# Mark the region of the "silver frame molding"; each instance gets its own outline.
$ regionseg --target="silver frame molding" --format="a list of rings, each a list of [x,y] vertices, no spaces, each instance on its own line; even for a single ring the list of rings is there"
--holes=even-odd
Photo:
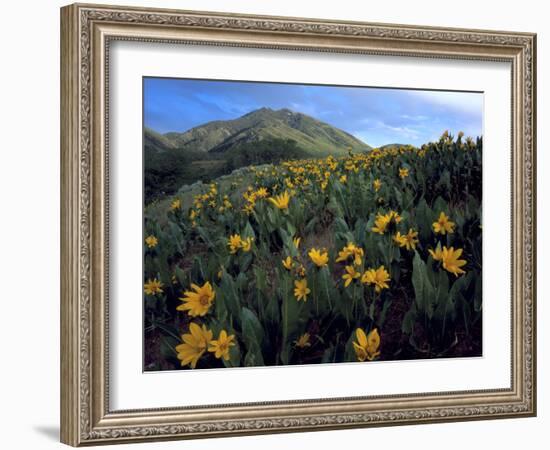
[[[75,4],[61,8],[61,441],[74,446],[158,440],[320,430],[359,427],[534,416],[536,412],[536,157],[536,35],[529,33],[441,28],[218,13]],[[312,400],[147,410],[113,411],[109,408],[108,385],[108,196],[108,77],[109,45],[114,40],[124,40],[330,52],[461,59],[475,61],[506,61],[512,65],[512,186],[512,269],[512,324],[511,387],[507,389]]]

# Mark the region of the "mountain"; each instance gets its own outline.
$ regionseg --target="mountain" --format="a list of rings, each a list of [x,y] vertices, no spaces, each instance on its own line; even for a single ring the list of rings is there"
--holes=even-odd
[[[350,149],[355,152],[369,151],[371,147],[346,132],[301,113],[294,112],[288,109],[274,110],[267,108],[261,108],[234,120],[210,122],[181,133],[174,132],[162,134],[146,128],[144,132],[144,187],[146,204],[167,195],[171,195],[182,186],[199,180],[207,182],[241,167],[271,163],[277,164],[284,160],[323,157],[329,154],[346,155]]]
[[[172,142],[167,138],[163,135],[149,128],[145,128],[144,137],[144,145],[146,149],[155,149],[158,151],[163,151],[170,150],[175,148]]]
[[[269,108],[260,108],[234,120],[220,121],[212,121],[182,133],[174,132],[163,134],[153,133],[147,129],[145,133],[145,138],[152,146],[161,149],[173,148],[183,150],[192,150],[213,153],[224,153],[240,145],[265,140],[277,140],[294,141],[299,148],[305,151],[311,156],[321,156],[329,154],[345,154],[351,149],[356,152],[371,150],[371,147],[348,133],[310,116],[287,109],[274,110]]]
[[[379,147],[377,147],[381,150],[386,150],[404,147],[409,147],[412,145],[408,144],[393,143],[389,144],[386,144]]]

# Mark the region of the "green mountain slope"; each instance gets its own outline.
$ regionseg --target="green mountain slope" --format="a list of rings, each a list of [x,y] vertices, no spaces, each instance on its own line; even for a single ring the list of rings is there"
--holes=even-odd
[[[153,149],[157,151],[163,151],[170,150],[175,148],[172,142],[167,138],[163,135],[149,128],[145,128],[144,133],[144,147],[147,149]]]
[[[355,152],[368,151],[371,147],[344,131],[323,122],[301,113],[294,112],[288,109],[274,110],[267,108],[262,108],[244,115],[237,119],[225,121],[213,121],[181,133],[167,133],[161,136],[174,148],[217,153],[223,153],[241,144],[274,139],[291,140],[296,142],[297,147],[308,152],[312,156],[332,154],[346,154],[350,148]]]
[[[395,149],[393,148],[409,147],[410,145],[411,144],[392,143],[390,144],[386,144],[379,147],[379,149],[384,150]]]
[[[304,114],[293,112],[287,109],[276,110],[261,108],[234,120],[210,122],[182,133],[171,133],[161,134],[146,128],[144,132],[144,182],[146,203],[174,193],[182,186],[199,180],[206,182],[244,166],[271,163],[277,164],[285,160],[323,157],[329,154],[346,155],[350,149],[355,152],[369,151],[371,147],[346,132]]]

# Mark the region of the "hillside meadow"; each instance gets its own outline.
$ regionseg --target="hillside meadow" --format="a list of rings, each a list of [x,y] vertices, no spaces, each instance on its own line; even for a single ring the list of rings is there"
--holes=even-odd
[[[444,133],[439,140],[417,147],[394,145],[384,148],[313,158],[302,155],[269,163],[260,161],[205,182],[188,183],[172,194],[154,199],[144,209],[144,370],[157,370],[349,362],[476,356],[482,355],[482,141]]]
[[[351,148],[354,152],[369,151],[371,147],[348,133],[316,118],[284,108],[277,110],[263,107],[231,120],[214,120],[181,133],[177,132],[158,133],[148,128],[144,129],[145,199],[146,204],[174,193],[182,186],[198,180],[207,181],[231,173],[237,168],[267,163],[277,164],[285,160],[294,159],[317,158],[330,155],[339,156],[346,155]]]

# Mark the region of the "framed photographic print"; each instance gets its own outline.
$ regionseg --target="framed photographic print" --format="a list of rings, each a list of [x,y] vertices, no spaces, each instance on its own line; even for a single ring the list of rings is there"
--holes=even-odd
[[[62,168],[62,442],[79,445],[527,416],[536,414],[535,289],[535,136],[536,36],[528,33],[454,29],[77,4],[61,8]]]

